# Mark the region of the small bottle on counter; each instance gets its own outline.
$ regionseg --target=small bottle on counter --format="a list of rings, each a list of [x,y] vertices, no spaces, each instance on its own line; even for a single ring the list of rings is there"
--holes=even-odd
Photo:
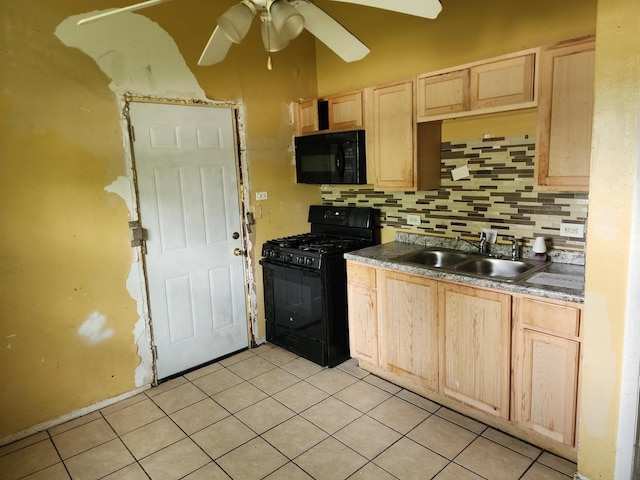
[[[537,261],[546,261],[547,257],[547,253],[546,243],[544,237],[536,237],[534,241],[533,247],[532,249],[534,254],[533,259]]]

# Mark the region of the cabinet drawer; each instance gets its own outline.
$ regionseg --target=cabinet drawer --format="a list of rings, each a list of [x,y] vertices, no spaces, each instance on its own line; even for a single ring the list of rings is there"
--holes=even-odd
[[[347,272],[347,277],[348,283],[352,283],[368,287],[374,289],[376,288],[376,272],[374,268],[350,263],[349,262]]]
[[[521,298],[520,315],[523,324],[555,332],[560,335],[579,337],[580,317],[580,309],[578,308],[539,301],[527,298]]]

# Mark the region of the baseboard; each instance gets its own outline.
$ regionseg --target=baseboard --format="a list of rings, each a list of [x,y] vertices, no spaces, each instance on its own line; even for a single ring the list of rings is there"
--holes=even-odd
[[[32,435],[88,414],[104,408],[136,395],[149,389],[152,385],[147,385],[112,398],[108,399],[61,416],[33,426],[15,434],[0,438],[0,447],[28,437]]]

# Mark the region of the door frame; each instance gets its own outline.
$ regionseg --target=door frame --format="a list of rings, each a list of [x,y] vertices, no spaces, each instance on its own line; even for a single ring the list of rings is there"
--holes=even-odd
[[[130,103],[143,103],[166,104],[180,106],[199,106],[203,108],[226,108],[232,110],[233,126],[236,149],[236,176],[238,188],[243,249],[245,253],[243,265],[247,329],[248,333],[247,345],[256,346],[255,327],[257,319],[256,290],[251,259],[253,251],[253,245],[250,239],[252,228],[249,200],[249,176],[246,158],[246,147],[244,121],[244,105],[237,102],[205,101],[189,99],[177,99],[140,96],[128,93],[122,99],[122,117],[125,147],[129,163],[128,167],[132,201],[129,207],[130,220],[129,225],[132,230],[131,245],[135,252],[132,269],[136,269],[139,282],[139,295],[133,295],[138,304],[138,312],[144,323],[144,331],[140,331],[140,321],[133,332],[141,359],[140,372],[136,372],[136,387],[140,387],[138,377],[146,378],[141,383],[156,386],[158,382],[155,346],[149,293],[144,241],[136,243],[133,235],[135,224],[140,218],[140,209],[135,158],[133,146],[133,130],[129,113]],[[132,290],[130,284],[131,274],[127,289]]]

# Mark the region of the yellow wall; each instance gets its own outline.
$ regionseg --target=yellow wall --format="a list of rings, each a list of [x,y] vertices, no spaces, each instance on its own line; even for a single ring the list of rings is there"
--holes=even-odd
[[[637,271],[628,269],[631,250],[639,247],[632,239],[633,216],[640,213],[636,192],[639,188],[640,79],[640,4],[635,0],[599,0],[596,55],[596,80],[587,251],[587,272],[585,290],[584,340],[580,430],[579,471],[588,478],[605,480],[622,477],[620,471],[615,471],[617,450],[624,448],[629,452],[631,445],[630,439],[624,446],[618,443],[618,429],[635,420],[633,411],[620,411],[621,393],[621,375],[625,358],[631,358],[630,352],[624,352],[625,334],[629,322],[638,322],[640,313],[627,303],[627,299],[637,298]],[[630,402],[638,402],[634,391]],[[620,458],[618,468],[626,461]],[[618,424],[620,414],[623,423]],[[637,337],[634,343],[638,349]]]
[[[135,389],[134,371],[140,362],[133,331],[139,316],[126,284],[135,254],[129,244],[129,211],[123,198],[104,190],[118,178],[129,175],[121,131],[119,106],[108,79],[88,56],[76,49],[67,47],[55,36],[56,27],[71,15],[115,6],[112,0],[22,0],[18,2],[0,2],[0,61],[2,65],[0,77],[0,143],[2,147],[0,185],[0,265],[0,386],[0,441],[39,424]],[[144,13],[169,32],[209,99],[242,101],[251,198],[256,190],[267,190],[269,195],[251,235],[254,263],[258,258],[263,240],[308,228],[307,205],[321,201],[318,186],[296,186],[293,166],[286,145],[291,143],[292,130],[288,105],[295,98],[316,94],[313,38],[307,35],[289,47],[286,54],[274,54],[274,71],[268,72],[256,24],[244,45],[232,47],[228,61],[214,67],[196,67],[196,62],[219,14],[235,2],[209,2],[212,10],[202,13],[203,1],[182,0],[151,8]],[[86,319],[98,326],[103,317],[105,321],[92,343],[78,331]],[[254,264],[255,288],[261,298],[260,269]],[[265,335],[261,324],[257,336]]]
[[[317,46],[318,86],[319,92],[324,95],[401,79],[410,76],[466,63],[595,32],[596,1],[574,0],[558,2],[550,0],[528,3],[499,0],[490,2],[458,0],[442,1],[443,10],[436,20],[431,21],[374,9],[335,2],[321,1],[322,7],[336,16],[362,41],[372,50],[362,61],[346,64],[323,45]]]

